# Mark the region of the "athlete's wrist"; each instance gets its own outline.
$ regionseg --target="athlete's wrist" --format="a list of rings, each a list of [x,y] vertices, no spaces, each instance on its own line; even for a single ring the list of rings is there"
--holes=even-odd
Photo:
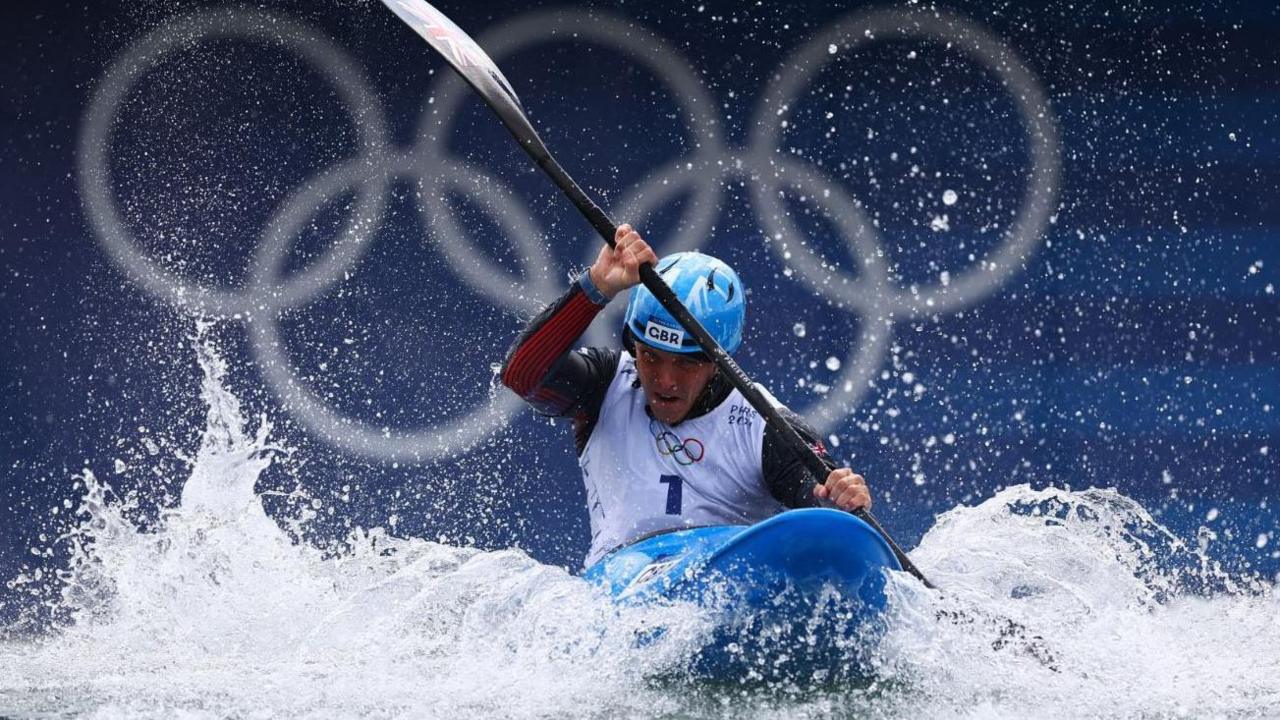
[[[584,292],[592,302],[598,305],[607,305],[616,293],[607,293],[593,277],[594,266],[580,275],[577,282]]]

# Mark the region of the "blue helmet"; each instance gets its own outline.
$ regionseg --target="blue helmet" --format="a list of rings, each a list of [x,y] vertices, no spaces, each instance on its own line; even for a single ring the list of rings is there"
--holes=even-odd
[[[680,252],[661,259],[656,266],[657,271],[691,313],[729,354],[735,352],[741,344],[745,320],[745,290],[736,272],[722,260],[697,252]],[[651,347],[669,352],[689,354],[702,352],[695,339],[689,335],[646,287],[637,284],[631,291],[624,319],[625,334]]]

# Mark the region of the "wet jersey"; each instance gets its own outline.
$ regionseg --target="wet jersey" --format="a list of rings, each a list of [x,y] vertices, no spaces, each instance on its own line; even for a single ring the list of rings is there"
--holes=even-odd
[[[588,566],[611,550],[653,533],[684,527],[755,523],[785,509],[765,484],[762,471],[764,422],[736,389],[708,413],[669,427],[648,415],[644,392],[637,384],[633,358],[621,356],[616,373],[605,394],[594,429],[578,459],[586,487],[592,534]]]
[[[544,415],[572,418],[575,445],[586,489],[593,537],[587,565],[609,550],[652,532],[691,525],[734,524],[760,520],[787,507],[808,507],[818,504],[812,493],[814,479],[778,429],[766,426],[722,373],[717,373],[685,419],[674,426],[651,425],[630,355],[617,349],[587,347],[573,350],[573,345],[607,302],[583,274],[566,292],[531,321],[512,346],[503,365],[501,381]],[[831,468],[835,466],[813,430],[783,406],[779,412]]]

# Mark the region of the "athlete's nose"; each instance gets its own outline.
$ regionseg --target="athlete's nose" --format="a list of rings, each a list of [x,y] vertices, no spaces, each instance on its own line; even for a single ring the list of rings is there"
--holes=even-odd
[[[679,375],[671,364],[661,363],[655,369],[655,377],[657,388],[665,392],[671,392],[679,389]]]

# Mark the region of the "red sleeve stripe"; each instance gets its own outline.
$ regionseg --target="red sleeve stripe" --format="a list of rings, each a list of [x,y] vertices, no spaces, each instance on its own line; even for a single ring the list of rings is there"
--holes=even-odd
[[[514,353],[503,375],[502,382],[522,397],[527,397],[540,384],[554,363],[585,330],[603,307],[593,303],[583,292],[577,292],[539,328],[528,337]]]

